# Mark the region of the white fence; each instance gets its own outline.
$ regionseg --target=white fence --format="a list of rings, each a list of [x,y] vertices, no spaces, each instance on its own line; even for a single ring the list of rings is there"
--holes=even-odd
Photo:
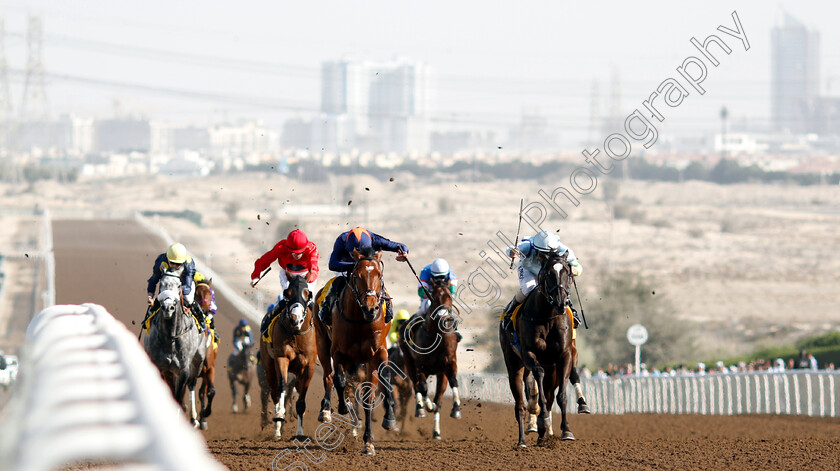
[[[840,417],[840,400],[836,388],[840,372],[794,370],[783,372],[761,372],[729,374],[647,377],[628,377],[582,380],[582,386],[593,413],[610,414],[640,413],[699,414],[722,415],[745,414],[781,414],[832,417]],[[459,379],[461,397],[512,404],[513,398],[509,388],[507,374],[460,374]],[[569,411],[576,411],[574,390],[569,386]],[[555,403],[554,410],[559,412]]]
[[[88,461],[129,464],[136,469],[182,470],[187,469],[220,470],[226,469],[210,457],[199,433],[190,426],[164,383],[133,335],[100,305],[56,305],[41,311],[28,326],[21,358],[20,373],[0,435],[0,469],[35,471],[55,469],[69,463]]]

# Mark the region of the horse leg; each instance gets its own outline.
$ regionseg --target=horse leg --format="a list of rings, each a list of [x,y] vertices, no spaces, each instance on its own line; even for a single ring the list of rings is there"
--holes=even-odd
[[[350,370],[344,367],[346,366],[338,362],[338,351],[333,359],[335,370],[333,376],[338,398],[338,413],[342,415],[348,414],[349,410],[345,393],[347,384],[347,371]]]
[[[373,359],[368,363],[367,372],[367,378],[370,384],[370,390],[362,396],[365,416],[365,430],[363,435],[363,439],[365,446],[362,455],[375,456],[375,448],[373,442],[372,419],[375,397],[379,381],[378,374],[373,374],[376,370],[372,363],[376,361],[378,363],[377,359]]]
[[[196,400],[195,388],[197,380],[195,379],[187,380],[185,372],[185,381],[186,385],[189,390],[190,402],[190,413],[191,423],[197,428],[201,425],[197,419]]]
[[[434,415],[433,438],[439,440],[441,439],[440,426],[440,402],[444,392],[448,384],[447,376],[440,372],[436,377],[437,378],[436,391],[434,398]]]
[[[591,412],[582,390],[580,379],[576,365],[577,363],[577,351],[573,340],[572,347],[573,352],[572,355],[572,365],[569,377],[570,383],[574,386],[577,398],[578,410],[578,414],[590,414]]]
[[[288,378],[288,368],[289,362],[286,357],[280,357],[275,360],[277,371],[277,380],[275,383],[275,392],[274,396],[279,398],[275,405],[275,414],[273,419],[275,424],[275,439],[281,439],[281,434],[282,424],[286,419],[285,414],[286,386]]]
[[[446,375],[449,381],[453,396],[453,406],[450,415],[451,418],[459,419],[462,417],[460,409],[460,404],[461,404],[458,387],[457,374],[457,363],[453,362],[446,372]]]
[[[426,417],[426,412],[424,406],[424,398],[428,393],[428,388],[426,374],[420,373],[415,376],[414,382],[415,398],[416,402],[415,417]]]
[[[310,361],[297,378],[296,385],[298,392],[298,397],[296,403],[297,425],[296,436],[300,437],[304,436],[303,427],[303,420],[306,409],[306,395],[315,370],[315,361]]]
[[[554,436],[552,420],[552,412],[551,410],[555,395],[555,389],[558,387],[557,368],[551,368],[545,371],[545,376],[543,380],[544,388],[544,393],[546,397],[547,414],[546,424],[548,437]],[[565,383],[563,383],[563,387],[565,387]]]
[[[534,353],[529,351],[523,351],[523,362],[533,375],[536,383],[538,394],[538,401],[541,410],[537,420],[538,436],[538,443],[543,442],[547,428],[547,421],[550,416],[550,410],[547,408],[543,381],[545,376],[545,370],[538,362]]]
[[[572,359],[572,355],[566,353],[558,364],[557,371],[558,381],[560,385],[560,390],[557,396],[557,403],[561,411],[561,428],[562,432],[561,437],[562,440],[576,440],[570,429],[567,418],[567,398],[566,381],[568,380],[570,371],[575,368]]]
[[[537,432],[537,417],[540,411],[536,387],[534,379],[529,370],[525,369],[524,376],[524,385],[525,397],[527,401],[527,405],[528,427],[526,432],[529,433]]]
[[[332,365],[332,359],[330,353],[331,343],[326,333],[322,333],[320,329],[320,322],[318,322],[317,341],[318,358],[320,361],[323,371],[323,377],[324,395],[321,402],[321,409],[318,416],[318,422],[331,423],[331,396],[334,384],[334,375]]]
[[[509,342],[506,333],[500,323],[499,328],[499,337],[500,345],[503,355],[508,376],[510,389],[514,398],[514,410],[519,429],[519,440],[517,446],[524,449],[527,446],[525,442],[525,417],[526,411],[523,396],[523,366],[522,361],[517,354],[513,352],[512,347]]]

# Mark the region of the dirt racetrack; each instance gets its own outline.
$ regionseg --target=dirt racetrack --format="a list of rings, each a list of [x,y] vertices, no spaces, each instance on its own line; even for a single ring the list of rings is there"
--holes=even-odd
[[[570,424],[578,440],[573,442],[550,442],[546,447],[534,447],[535,436],[528,435],[529,449],[514,450],[516,430],[512,407],[475,401],[463,404],[463,419],[457,421],[442,413],[442,442],[430,440],[432,419],[410,419],[400,433],[387,433],[375,422],[376,457],[360,456],[361,439],[350,436],[346,427],[328,440],[336,446],[331,452],[310,443],[300,452],[295,442],[285,439],[276,443],[267,431],[260,431],[258,406],[241,415],[231,413],[230,392],[224,368],[230,349],[230,334],[239,317],[227,301],[217,295],[219,310],[217,325],[223,338],[217,366],[217,393],[209,430],[204,433],[211,453],[232,470],[305,469],[359,470],[376,469],[406,470],[467,469],[590,469],[618,470],[629,469],[795,469],[799,470],[840,469],[840,420],[787,416],[740,416],[726,417],[679,415],[570,416]],[[163,243],[145,232],[134,221],[54,221],[58,304],[99,303],[136,333],[144,311],[145,287],[155,256],[165,250]],[[311,438],[317,425],[315,419],[323,389],[318,379],[310,390],[304,430]],[[291,436],[296,422],[290,421],[283,437]],[[260,401],[256,383],[251,393],[256,405]],[[445,413],[451,405],[444,403]]]

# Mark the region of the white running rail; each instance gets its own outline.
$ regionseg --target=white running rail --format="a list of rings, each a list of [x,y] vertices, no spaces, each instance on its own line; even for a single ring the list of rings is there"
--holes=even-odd
[[[45,268],[46,288],[43,294],[43,306],[46,308],[55,305],[56,294],[55,287],[55,258],[53,242],[52,221],[51,214],[48,209],[44,209],[42,216],[42,231],[40,248],[44,258]]]
[[[840,397],[838,390],[840,371],[817,371],[794,370],[782,372],[760,372],[727,374],[645,377],[626,377],[582,380],[583,390],[593,413],[609,414],[642,413],[728,415],[741,414],[775,414],[840,417]],[[462,398],[512,404],[513,398],[509,388],[507,374],[459,374],[459,388]],[[568,387],[569,411],[576,411],[576,397],[573,389]],[[555,403],[555,412],[560,412]]]
[[[68,464],[88,461],[129,465],[120,469],[167,470],[203,469],[216,471],[226,469],[210,456],[199,433],[191,427],[166,386],[133,335],[101,306],[93,304],[53,306],[43,310],[29,324],[22,352],[19,378],[7,408],[8,414],[0,432],[0,468],[12,471],[37,471],[58,469]]]

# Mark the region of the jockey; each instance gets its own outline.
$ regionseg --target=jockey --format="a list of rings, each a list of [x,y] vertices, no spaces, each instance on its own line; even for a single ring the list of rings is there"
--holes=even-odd
[[[432,292],[432,285],[437,282],[445,282],[454,298],[457,292],[457,287],[458,281],[456,276],[445,259],[439,258],[423,268],[419,276],[418,291],[418,295],[421,299],[419,309],[414,315],[427,315],[431,302],[429,298]],[[461,333],[455,332],[459,342],[462,338]]]
[[[319,317],[324,324],[331,325],[331,315],[333,306],[345,286],[347,274],[354,268],[355,263],[351,255],[354,250],[371,247],[376,251],[384,250],[399,253],[397,260],[404,261],[409,250],[405,244],[393,242],[377,234],[371,232],[361,227],[357,227],[341,234],[336,240],[329,261],[329,267],[336,275],[330,282],[330,289],[320,306]],[[393,317],[393,309],[390,297],[386,294],[384,298],[386,304],[385,323],[390,322]]]
[[[240,354],[244,348],[252,345],[251,328],[246,319],[241,319],[233,332],[233,338],[234,354]]]
[[[211,285],[212,281],[212,278],[207,278],[203,273],[196,271],[194,278],[195,285],[206,284],[210,290],[211,299],[210,300],[209,312],[205,313],[209,321],[209,325],[214,334],[214,338],[215,342],[219,343],[219,336],[215,326],[215,317],[217,310],[217,306],[215,302],[215,292]]]
[[[392,345],[396,345],[399,340],[399,329],[402,324],[410,318],[409,310],[402,309],[397,312],[391,324],[388,339]]]
[[[541,231],[531,238],[525,238],[515,247],[508,247],[507,253],[513,260],[519,253],[518,272],[520,290],[514,297],[505,309],[503,326],[506,331],[510,325],[511,316],[516,307],[524,301],[529,293],[537,286],[537,280],[541,267],[541,255],[554,251],[560,254],[568,253],[567,260],[571,266],[572,276],[577,277],[582,273],[582,267],[578,262],[573,251],[563,244],[556,234],[545,231]],[[576,310],[572,308],[575,328],[579,325],[579,321]]]
[[[255,287],[261,273],[269,267],[272,262],[277,261],[281,268],[279,275],[281,286],[281,291],[277,298],[276,309],[268,311],[262,320],[261,327],[261,333],[265,335],[274,313],[278,313],[285,309],[284,292],[289,286],[291,277],[305,277],[308,284],[309,291],[313,293],[319,272],[318,262],[319,256],[316,245],[310,241],[303,231],[297,229],[290,232],[286,239],[280,241],[270,250],[257,259],[254,263],[254,269],[251,275],[251,286]]]
[[[148,304],[152,309],[147,310],[146,320],[157,307],[158,301],[154,298],[158,283],[165,273],[177,274],[181,281],[181,291],[184,303],[199,320],[199,330],[203,331],[205,324],[204,314],[200,307],[194,303],[195,289],[194,275],[196,271],[194,261],[188,255],[185,246],[180,243],[174,243],[168,247],[166,252],[158,256],[155,261],[152,275],[148,280],[147,288]]]

